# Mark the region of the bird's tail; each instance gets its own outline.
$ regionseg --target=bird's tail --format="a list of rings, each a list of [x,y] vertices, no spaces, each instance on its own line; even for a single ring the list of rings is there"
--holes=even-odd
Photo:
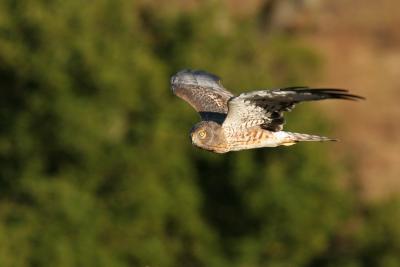
[[[338,140],[327,137],[315,135],[304,134],[300,133],[284,132],[283,131],[284,135],[283,142],[282,141],[281,145],[288,146],[292,145],[298,142],[307,141],[320,141],[318,142],[325,141],[336,141]]]

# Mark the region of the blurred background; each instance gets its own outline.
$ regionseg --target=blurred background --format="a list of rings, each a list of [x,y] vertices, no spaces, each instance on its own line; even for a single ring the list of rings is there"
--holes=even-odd
[[[0,266],[111,266],[188,267],[217,266],[257,267],[400,266],[400,109],[397,101],[400,96],[400,22],[398,1],[248,0],[201,1],[191,0],[127,0],[59,1],[0,0]],[[169,88],[169,77],[182,68],[204,69],[221,76],[225,86],[235,93],[254,89],[301,85],[347,88],[368,99],[362,102],[329,101],[298,106],[295,112],[288,114],[287,130],[338,137],[342,142],[301,144],[287,148],[263,149],[218,155],[193,148],[187,133],[199,117],[187,103],[173,96]]]

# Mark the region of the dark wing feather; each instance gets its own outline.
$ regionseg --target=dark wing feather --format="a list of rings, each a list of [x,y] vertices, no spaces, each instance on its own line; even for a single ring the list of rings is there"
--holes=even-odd
[[[227,117],[224,122],[224,126],[233,127],[247,127],[260,126],[265,129],[272,131],[278,131],[282,130],[284,122],[283,113],[285,111],[291,111],[297,103],[305,101],[311,101],[327,99],[337,99],[354,100],[363,99],[365,98],[355,95],[349,94],[347,90],[339,89],[322,88],[312,89],[305,87],[291,87],[280,89],[256,91],[242,94],[233,98],[228,102],[229,110]]]
[[[215,75],[204,71],[188,70],[183,70],[171,77],[171,86],[173,93],[186,101],[199,113],[203,120],[213,120],[219,123],[222,123],[226,116],[228,109],[227,103],[230,98],[234,96],[222,86],[219,78]]]

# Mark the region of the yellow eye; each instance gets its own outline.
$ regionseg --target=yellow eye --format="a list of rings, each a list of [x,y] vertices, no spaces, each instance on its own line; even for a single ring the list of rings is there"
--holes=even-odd
[[[204,139],[206,136],[206,131],[203,130],[198,133],[198,134],[201,139]]]

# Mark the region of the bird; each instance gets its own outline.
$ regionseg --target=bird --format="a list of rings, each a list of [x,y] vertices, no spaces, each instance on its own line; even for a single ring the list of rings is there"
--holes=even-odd
[[[190,138],[193,145],[199,148],[216,153],[221,153],[267,147],[290,146],[303,141],[336,141],[336,139],[315,135],[283,131],[284,119],[284,113],[292,110],[299,102],[329,99],[356,100],[364,99],[364,97],[348,93],[348,90],[331,88],[311,88],[303,86],[297,86],[274,89],[250,91],[235,95],[229,91],[222,85],[221,80],[217,75],[201,70],[183,69],[172,76],[170,81],[172,93],[188,102],[200,115],[201,121],[194,125],[190,131]]]

